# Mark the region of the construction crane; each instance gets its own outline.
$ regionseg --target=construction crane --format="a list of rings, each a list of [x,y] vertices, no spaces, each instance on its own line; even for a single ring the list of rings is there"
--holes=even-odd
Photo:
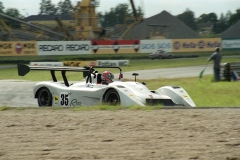
[[[66,36],[50,30],[46,29],[42,27],[40,27],[36,25],[29,23],[19,19],[14,18],[10,16],[6,15],[2,13],[0,13],[0,16],[2,16],[6,18],[11,19],[15,21],[19,22],[28,26],[30,26],[38,30],[41,30],[45,34],[51,37],[57,37],[57,38],[62,40],[65,39]]]
[[[63,32],[64,30],[64,32],[66,36],[66,40],[74,40],[73,36],[72,36],[64,24],[60,18],[61,17],[55,17],[56,21],[57,21],[58,25]]]
[[[89,40],[94,39],[99,35],[102,30],[99,26],[98,19],[96,13],[95,8],[99,6],[99,0],[83,0],[77,4],[75,13],[76,23],[76,39],[85,40]]]
[[[137,20],[138,22],[138,17],[134,3],[134,1],[132,0],[130,0],[131,5],[136,22]]]
[[[5,29],[6,30],[2,29],[1,29],[4,34],[5,32],[5,35],[10,36],[14,38],[14,40],[18,40],[17,41],[19,40],[17,37],[12,31],[9,27],[2,18],[0,21],[4,27]]]
[[[101,36],[100,39],[107,39],[111,36],[118,33],[123,32],[118,38],[118,39],[122,39],[133,27],[143,21],[143,18],[139,16],[138,15],[136,10],[135,5],[133,0],[130,0],[131,6],[132,8],[135,21],[132,23],[128,25],[124,25],[121,27],[117,28],[117,29],[105,34],[106,35]]]
[[[134,19],[135,17],[135,22],[134,22],[127,26],[127,28],[121,35],[118,39],[122,39],[132,28],[138,24],[143,21],[143,18],[139,16],[138,15],[136,10],[135,5],[133,0],[130,0],[131,6],[133,11]]]

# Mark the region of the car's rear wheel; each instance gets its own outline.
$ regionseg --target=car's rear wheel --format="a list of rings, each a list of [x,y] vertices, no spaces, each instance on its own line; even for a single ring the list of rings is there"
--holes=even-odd
[[[48,88],[44,88],[46,87],[42,88],[39,90],[37,98],[38,98],[38,103],[39,107],[48,106],[52,106],[52,95]]]
[[[104,98],[103,99],[103,103],[105,104],[112,105],[116,105],[120,104],[120,97],[118,93],[115,89],[109,89],[105,94]]]

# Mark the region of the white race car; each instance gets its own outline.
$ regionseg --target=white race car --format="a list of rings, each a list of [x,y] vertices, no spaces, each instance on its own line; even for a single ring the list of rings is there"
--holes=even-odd
[[[105,104],[114,105],[118,104],[122,106],[137,106],[156,105],[161,104],[164,106],[179,106],[196,107],[195,103],[184,89],[178,86],[165,86],[161,87],[156,90],[150,90],[146,87],[145,83],[136,82],[136,76],[139,74],[135,73],[132,75],[135,76],[135,81],[129,81],[123,82],[122,79],[123,77],[121,68],[117,67],[106,67],[98,66],[82,68],[78,67],[63,67],[41,66],[33,66],[18,64],[18,72],[19,76],[23,76],[27,74],[30,70],[46,70],[50,71],[53,81],[45,81],[37,83],[33,89],[34,97],[38,99],[38,104],[40,107],[45,106],[67,106],[71,107],[78,106],[91,106]],[[102,74],[95,70],[98,68],[116,68],[120,71],[118,80],[115,80],[111,83],[103,83],[102,78]],[[85,81],[75,83],[70,85],[65,73],[69,71],[83,72],[83,77],[85,77]],[[64,83],[58,82],[55,75],[55,71],[60,71],[62,75]]]

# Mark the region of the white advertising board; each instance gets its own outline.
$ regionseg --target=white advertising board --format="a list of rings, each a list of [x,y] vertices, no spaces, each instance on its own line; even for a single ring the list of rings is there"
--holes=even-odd
[[[102,66],[113,67],[128,66],[129,64],[129,60],[97,60],[97,66]]]
[[[172,40],[170,39],[167,39],[163,40],[142,40],[140,41],[141,47],[141,53],[151,53],[157,50],[163,50],[168,52],[172,52]]]
[[[30,62],[30,65],[39,66],[63,66],[63,62]]]
[[[90,54],[91,52],[91,45],[90,41],[38,41],[38,55],[71,55],[86,54]]]
[[[234,39],[230,40],[222,40],[222,48],[225,49],[240,49],[240,39]]]

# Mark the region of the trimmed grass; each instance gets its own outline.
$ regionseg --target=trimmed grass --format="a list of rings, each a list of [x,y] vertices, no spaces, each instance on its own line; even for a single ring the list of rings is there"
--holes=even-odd
[[[175,59],[155,60],[148,60],[150,59],[142,60],[131,60],[129,66],[125,66],[121,67],[124,75],[124,72],[139,70],[144,70],[160,68],[171,68],[188,66],[205,65],[206,63],[206,57],[202,57],[200,58],[191,58]],[[10,69],[0,69],[0,80],[7,79],[14,79],[25,80],[40,81],[51,80],[51,76],[49,72],[50,71],[32,71],[23,77],[19,76],[18,75],[17,70],[16,68],[12,68]],[[71,81],[76,81],[80,80],[84,77],[83,76],[81,72],[67,72],[66,74],[68,79]],[[236,62],[240,61],[240,57],[235,57],[231,58],[224,58],[222,59],[222,63],[231,62]],[[57,79],[62,80],[62,76],[61,76],[60,72],[56,72],[56,75]],[[103,72],[105,70],[103,69],[98,69],[99,72]],[[113,73],[116,73],[120,71],[116,70],[113,70]],[[210,64],[213,62],[209,62]]]
[[[206,106],[207,107],[221,107],[225,106],[232,107],[240,107],[240,103],[239,96],[240,91],[239,82],[212,82],[212,75],[203,75],[202,81],[200,82],[197,77],[186,78],[168,79],[143,80],[147,83],[147,87],[151,90],[154,90],[162,86],[168,85],[175,86],[180,86],[186,90],[193,100],[198,107]],[[204,65],[206,62],[206,58],[187,58],[185,59],[157,60],[138,60],[131,61],[129,66],[121,67],[124,71],[142,70],[160,68],[180,67],[185,66],[200,65]],[[12,79],[27,80],[38,81],[51,80],[50,72],[42,71],[33,71],[25,76],[21,77],[17,75],[17,69],[0,69],[0,80],[7,79]],[[68,72],[67,75],[68,79],[73,81],[77,81],[82,79],[82,73]],[[223,58],[222,62],[233,62],[240,61],[240,58],[236,57],[232,58]],[[97,106],[95,107],[90,107],[96,110],[109,110],[113,109],[112,107],[102,106]],[[73,109],[75,111],[83,109],[88,111],[89,107],[78,107]],[[137,110],[142,107],[133,107],[128,109]],[[61,74],[57,73],[56,75],[59,80],[61,80]],[[1,110],[8,110],[7,106],[0,109]],[[122,109],[121,107],[119,108],[115,108],[115,110]],[[155,108],[150,106],[149,111],[151,108]],[[138,79],[139,83],[142,81]]]

